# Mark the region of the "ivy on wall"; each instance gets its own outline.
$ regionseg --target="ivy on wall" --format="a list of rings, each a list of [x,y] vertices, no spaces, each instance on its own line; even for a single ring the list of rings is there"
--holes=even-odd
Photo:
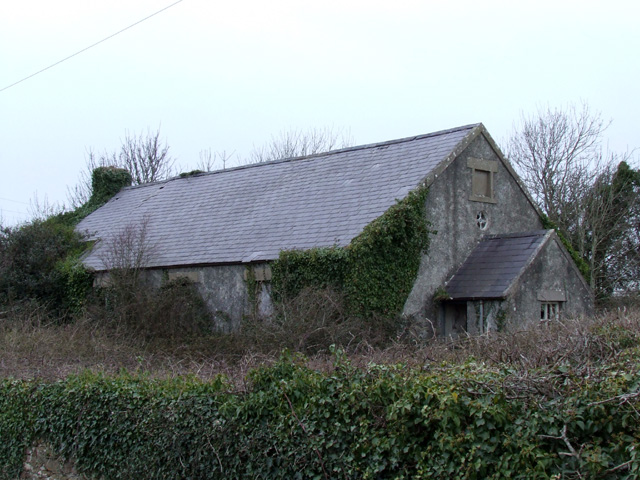
[[[271,265],[274,298],[278,300],[295,297],[306,287],[322,289],[330,287],[339,290],[343,289],[347,267],[348,255],[347,250],[339,247],[321,247],[308,250],[291,250],[281,251],[278,259]]]
[[[348,267],[345,279],[345,290],[350,308],[353,312],[367,316],[374,314],[392,316],[400,313],[410,292],[418,272],[422,253],[426,252],[429,242],[429,225],[426,219],[426,197],[429,189],[422,186],[394,205],[381,216],[365,227],[362,233],[352,241],[348,248]]]
[[[283,251],[272,266],[272,282],[275,298],[279,300],[293,297],[306,287],[321,288],[332,287],[344,292],[350,312],[363,316],[380,315],[390,317],[400,313],[416,278],[422,254],[427,250],[429,241],[429,225],[426,219],[426,198],[428,189],[422,186],[392,206],[382,215],[372,222],[345,248],[335,247],[317,248],[305,251]]]
[[[72,211],[59,214],[53,217],[54,220],[71,226],[77,225],[80,221],[103,205],[119,192],[121,188],[131,185],[132,181],[131,175],[127,170],[110,166],[108,167],[98,167],[92,171],[92,191],[91,196],[85,204]]]

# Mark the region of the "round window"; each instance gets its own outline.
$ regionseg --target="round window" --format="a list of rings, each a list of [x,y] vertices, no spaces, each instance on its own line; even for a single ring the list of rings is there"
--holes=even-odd
[[[476,223],[478,227],[482,230],[486,229],[488,225],[488,221],[487,214],[483,211],[481,211],[477,213],[476,218]]]

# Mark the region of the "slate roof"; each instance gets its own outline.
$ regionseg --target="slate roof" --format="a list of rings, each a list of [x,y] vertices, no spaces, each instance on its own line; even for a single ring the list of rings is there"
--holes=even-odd
[[[484,127],[476,124],[404,139],[344,149],[326,153],[241,167],[184,178],[124,188],[105,205],[87,217],[78,225],[77,230],[88,233],[90,239],[102,239],[84,259],[85,264],[98,270],[105,270],[102,259],[110,237],[119,232],[128,224],[139,225],[146,219],[147,242],[153,246],[149,267],[234,263],[273,260],[284,249],[303,249],[332,245],[345,246],[371,222],[423,181],[437,166],[460,148],[466,138]]]
[[[540,230],[538,231],[509,234],[494,235],[483,238],[445,287],[452,300],[487,299],[494,299],[505,298],[509,289],[532,261],[554,230]]]

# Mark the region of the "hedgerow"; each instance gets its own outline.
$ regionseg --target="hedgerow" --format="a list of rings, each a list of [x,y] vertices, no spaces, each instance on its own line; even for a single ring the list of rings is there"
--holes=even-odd
[[[37,440],[46,442],[62,455],[75,460],[77,469],[102,478],[306,478],[384,479],[434,478],[438,479],[559,478],[638,478],[640,474],[640,412],[640,349],[623,353],[616,362],[590,369],[588,374],[567,363],[526,373],[507,366],[489,367],[471,359],[463,365],[438,365],[427,368],[375,365],[357,369],[337,352],[334,368],[322,373],[307,367],[303,358],[286,354],[272,366],[260,367],[249,373],[247,390],[235,391],[223,376],[207,382],[190,377],[172,380],[159,380],[125,374],[113,377],[85,374],[54,383],[6,380],[0,383],[0,469],[4,478],[18,477],[25,447]]]

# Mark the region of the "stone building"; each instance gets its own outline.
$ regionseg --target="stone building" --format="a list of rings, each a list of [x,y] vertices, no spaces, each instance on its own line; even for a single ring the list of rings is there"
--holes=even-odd
[[[426,215],[434,232],[402,314],[430,324],[440,335],[456,335],[464,331],[481,332],[548,319],[561,314],[576,315],[593,311],[592,293],[554,231],[544,231],[540,214],[520,180],[481,123],[413,137],[195,175],[121,189],[110,201],[83,220],[77,228],[97,243],[83,261],[104,279],[109,270],[109,246],[131,225],[143,232],[148,254],[144,265],[151,280],[158,284],[164,279],[185,276],[195,281],[211,310],[217,313],[217,327],[226,330],[233,329],[250,310],[247,277],[248,268],[261,287],[257,309],[264,315],[270,314],[270,264],[282,250],[332,246],[345,247],[368,225],[411,191],[422,185],[427,185]]]

